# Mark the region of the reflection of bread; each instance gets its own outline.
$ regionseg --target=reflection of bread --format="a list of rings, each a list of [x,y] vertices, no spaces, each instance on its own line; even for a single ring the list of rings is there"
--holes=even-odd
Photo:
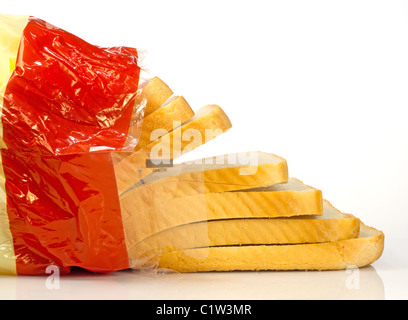
[[[140,297],[146,299],[166,299],[181,300],[185,299],[206,300],[221,300],[225,299],[232,300],[252,300],[256,299],[267,300],[345,300],[385,300],[385,294],[383,282],[375,267],[367,266],[363,268],[355,268],[351,267],[344,271],[326,272],[238,272],[222,273],[206,272],[186,275],[182,273],[170,272],[161,280],[166,282],[166,286],[159,286],[154,290],[146,292],[138,292]],[[145,273],[136,273],[132,276],[139,277],[141,281],[145,281]],[[119,287],[118,282],[111,285]],[[178,291],[173,288],[180,288]]]
[[[322,243],[286,245],[229,246],[211,247],[164,252],[159,259],[159,268],[169,269],[180,272],[229,271],[238,270],[333,270],[345,269],[350,266],[361,267],[371,264],[381,256],[384,248],[384,236],[382,232],[361,223],[359,238]]]
[[[197,111],[193,118],[192,118],[181,126],[166,134],[158,139],[135,152],[129,153],[113,153],[113,155],[121,157],[120,161],[116,161],[115,167],[118,189],[120,195],[136,183],[155,170],[146,167],[146,160],[150,159],[151,153],[154,148],[161,149],[162,156],[174,159],[202,145],[215,137],[206,135],[206,129],[207,132],[212,130],[218,134],[220,134],[231,128],[231,123],[228,117],[222,109],[216,105],[209,105],[203,107]],[[192,141],[181,139],[189,133],[195,133],[197,138]],[[174,145],[174,141],[180,142],[180,145]]]
[[[359,234],[360,220],[351,215],[341,213],[325,200],[323,215],[319,216],[300,216],[289,218],[247,218],[212,220],[181,225],[153,234],[131,248],[129,258],[136,262],[146,256],[158,256],[162,253],[193,248],[227,246],[252,245],[287,244],[313,243],[335,241],[356,238]],[[145,223],[144,227],[150,228]]]

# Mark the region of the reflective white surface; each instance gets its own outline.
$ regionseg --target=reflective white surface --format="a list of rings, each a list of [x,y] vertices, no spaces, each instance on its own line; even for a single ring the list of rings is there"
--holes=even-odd
[[[59,285],[55,281],[51,287],[46,277],[1,277],[1,298],[6,299],[269,299],[385,299],[385,287],[382,279],[373,266],[349,272],[341,271],[319,272],[245,272],[219,273],[185,274],[151,274],[140,272],[125,271],[112,274],[102,275],[91,274],[86,272],[75,272],[69,276],[61,277]]]
[[[102,275],[76,270],[70,275],[60,277],[59,282],[44,276],[37,277],[33,276],[0,276],[0,299],[49,299],[54,300],[83,299],[96,299],[100,300],[115,299],[127,300],[132,299],[159,299],[184,300],[209,299],[213,300],[224,299],[248,299],[274,300],[285,299],[374,299],[378,300],[387,299],[408,299],[407,285],[408,281],[408,274],[407,269],[387,269],[384,264],[378,263],[378,267],[372,266],[362,268],[339,271],[256,272],[205,273],[189,274],[156,274],[130,270]]]

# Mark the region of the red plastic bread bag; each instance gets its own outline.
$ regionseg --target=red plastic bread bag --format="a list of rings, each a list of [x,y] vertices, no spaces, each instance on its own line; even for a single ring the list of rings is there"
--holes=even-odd
[[[27,274],[45,274],[50,266],[57,267],[61,274],[69,273],[72,266],[80,267],[95,272],[110,272],[128,268],[129,264],[122,222],[122,217],[110,152],[80,154],[57,156],[40,156],[32,154],[23,154],[9,150],[2,150],[2,167],[4,175],[4,193],[0,210],[2,214],[2,229],[8,221],[9,241],[0,244],[3,250],[0,254],[0,269],[5,273],[5,267],[10,268],[8,273]],[[5,210],[8,217],[3,216]]]
[[[32,17],[0,15],[0,96],[1,114],[0,143],[1,151],[0,174],[0,273],[17,274],[45,274],[49,265],[57,266],[63,273],[69,273],[71,265],[99,272],[109,272],[127,268],[128,263],[123,233],[121,214],[111,154],[106,150],[121,151],[132,151],[138,142],[144,109],[143,101],[139,99],[141,81],[138,49],[126,47],[103,48],[92,45],[73,35],[42,20]]]
[[[138,64],[138,51],[132,48],[124,47],[102,48],[92,45],[79,38],[40,19],[29,17],[22,32],[14,68],[8,80],[3,94],[2,109],[2,139],[6,148],[40,154],[69,154],[99,150],[133,150],[139,138],[137,125],[143,116],[143,106],[136,105],[140,76],[140,68]]]

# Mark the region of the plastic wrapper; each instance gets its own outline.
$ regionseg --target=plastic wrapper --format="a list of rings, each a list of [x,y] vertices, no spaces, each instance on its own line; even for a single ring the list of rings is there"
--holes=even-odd
[[[3,235],[3,240],[0,246],[0,269],[4,272],[23,274],[45,274],[48,266],[57,266],[62,274],[69,272],[71,266],[82,267],[95,272],[107,272],[127,268],[128,264],[119,203],[116,188],[116,181],[109,153],[87,153],[59,156],[40,156],[32,154],[23,154],[8,150],[2,150],[2,164],[4,175],[4,192],[1,198],[3,226],[8,222],[10,232],[6,241],[7,235]],[[10,270],[4,270],[6,265]]]
[[[102,152],[107,150],[132,151],[138,145],[146,103],[142,90],[150,78],[143,68],[144,53],[134,48],[126,47],[103,48],[91,44],[68,32],[35,17],[0,15],[0,110],[1,114],[0,147],[1,158],[0,183],[0,273],[23,274],[45,274],[47,265],[55,265],[64,273],[69,272],[70,266],[78,266],[98,272],[107,272],[129,267],[124,244],[119,202],[110,154]]]
[[[0,15],[0,66],[0,96],[2,128],[0,132],[0,146],[21,152],[58,155],[105,150],[133,150],[139,139],[145,104],[140,95],[140,88],[146,80],[140,66],[143,58],[137,49],[126,47],[102,48],[91,44],[38,18]]]

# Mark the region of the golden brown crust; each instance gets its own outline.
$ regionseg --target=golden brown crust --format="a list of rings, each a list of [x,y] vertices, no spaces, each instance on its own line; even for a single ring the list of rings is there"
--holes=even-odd
[[[194,113],[187,101],[181,96],[177,96],[171,101],[161,106],[161,107],[144,118],[142,126],[142,130],[139,141],[135,149],[135,151],[140,149],[153,142],[151,139],[152,132],[153,134],[155,130],[159,130],[168,133],[174,129],[173,125],[176,123],[183,124],[194,116]],[[156,136],[156,140],[161,136]],[[161,133],[162,136],[166,133]]]
[[[256,172],[251,175],[239,175],[240,166],[215,166],[215,169],[209,170],[187,172],[165,178],[159,179],[136,187],[123,194],[120,199],[121,209],[124,224],[126,243],[127,247],[131,248],[139,241],[155,232],[159,231],[163,226],[163,222],[168,221],[162,216],[175,213],[178,217],[182,212],[167,212],[161,208],[166,208],[169,200],[182,199],[188,199],[188,196],[223,192],[233,190],[241,190],[253,187],[269,185],[279,183],[286,183],[288,178],[287,167],[286,161],[282,158],[271,156],[270,161],[259,165]],[[197,210],[192,214],[200,214],[204,209],[207,213],[207,207],[202,201],[205,197],[195,205]],[[177,218],[171,223],[178,223]],[[188,219],[188,214],[184,218]],[[164,228],[172,227],[168,225]]]
[[[167,84],[162,80],[156,76],[148,82],[142,90],[141,97],[142,99],[146,99],[146,105],[144,115],[146,117],[161,107],[165,101],[173,95],[173,92]]]
[[[359,238],[324,243],[312,244],[284,245],[244,246],[219,247],[179,250],[163,253],[159,262],[159,268],[173,270],[179,272],[231,271],[236,270],[246,271],[255,270],[340,270],[351,266],[360,267],[367,266],[380,258],[384,248],[384,235],[381,231],[368,227],[361,223]]]
[[[130,259],[136,261],[143,257],[149,256],[153,257],[165,252],[195,248],[225,246],[262,245],[278,244],[280,245],[329,242],[357,238],[359,233],[359,220],[355,218],[321,219],[314,219],[310,217],[296,219],[286,218],[267,219],[269,218],[233,219],[207,221],[178,226],[155,234],[143,240],[128,250]]]
[[[163,146],[162,150],[163,154],[166,154],[173,159],[177,158],[189,151],[207,142],[205,135],[205,130],[216,130],[220,133],[224,133],[231,128],[231,123],[228,117],[225,113],[219,106],[212,105],[203,107],[209,111],[195,118],[178,128],[161,137],[155,141],[135,152],[121,155],[115,152],[113,156],[120,159],[115,159],[115,165],[114,165],[117,182],[118,192],[120,195],[133,185],[154,171],[146,166],[146,162],[151,156],[152,149],[160,144]],[[175,150],[173,147],[174,136],[182,136],[184,132],[191,129],[196,129],[201,135],[202,139],[196,140],[194,145],[190,145],[190,141],[182,141],[180,150]],[[165,143],[162,141],[169,141],[170,143]]]

